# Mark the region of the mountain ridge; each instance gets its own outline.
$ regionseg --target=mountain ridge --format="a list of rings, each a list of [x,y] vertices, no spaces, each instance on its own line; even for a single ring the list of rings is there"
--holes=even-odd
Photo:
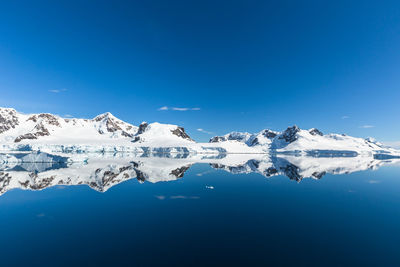
[[[296,125],[289,127],[281,132],[265,129],[253,134],[246,132],[232,132],[222,136],[213,136],[208,143],[197,143],[187,134],[184,128],[174,124],[151,123],[143,122],[138,126],[122,121],[109,112],[100,114],[91,119],[65,118],[48,113],[28,114],[21,113],[12,108],[0,108],[0,150],[40,150],[50,152],[116,152],[120,151],[139,152],[151,152],[228,153],[268,153],[272,151],[279,152],[305,152],[314,150],[321,151],[353,151],[359,153],[375,153],[400,154],[398,150],[385,146],[371,138],[366,139],[337,134],[323,134],[320,130],[313,128],[306,130],[301,129]]]

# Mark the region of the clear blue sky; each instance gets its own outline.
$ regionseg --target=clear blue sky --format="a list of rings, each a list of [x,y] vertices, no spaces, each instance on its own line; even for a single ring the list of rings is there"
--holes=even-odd
[[[196,130],[199,128],[219,135],[234,130],[255,132],[265,128],[281,130],[292,124],[305,128],[317,127],[324,132],[337,132],[363,137],[373,136],[383,141],[400,141],[400,3],[396,1],[161,1],[3,1],[0,5],[0,106],[13,107],[23,112],[45,112],[89,118],[107,111],[135,125],[143,121],[182,124],[196,140],[206,140],[212,135]],[[172,110],[173,107],[201,109],[184,111]],[[166,105],[170,110],[157,110]]]

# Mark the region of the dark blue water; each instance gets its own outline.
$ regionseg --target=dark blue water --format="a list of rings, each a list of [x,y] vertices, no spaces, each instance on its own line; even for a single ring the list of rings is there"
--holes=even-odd
[[[184,177],[175,181],[152,183],[139,183],[137,179],[130,179],[112,187],[104,193],[97,192],[86,185],[62,186],[49,187],[42,190],[11,190],[0,196],[0,250],[2,266],[22,265],[27,266],[91,265],[132,266],[217,266],[224,265],[237,266],[294,265],[305,266],[400,266],[400,168],[395,166],[340,175],[325,174],[321,179],[304,179],[299,183],[281,175],[268,178],[256,173],[234,174],[212,168],[207,164],[195,164],[184,173]]]

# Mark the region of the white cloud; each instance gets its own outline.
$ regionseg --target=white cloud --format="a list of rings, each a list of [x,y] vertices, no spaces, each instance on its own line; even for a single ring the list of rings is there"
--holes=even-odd
[[[213,134],[215,133],[211,132],[205,130],[201,128],[198,128],[197,131],[208,134],[212,135]]]
[[[349,119],[350,117],[346,115],[345,115],[340,118],[342,119]]]
[[[191,109],[189,108],[182,108],[178,107],[174,107],[170,109],[173,109],[171,110],[178,111],[187,111]]]
[[[54,93],[59,93],[67,91],[68,90],[64,88],[62,89],[54,89],[48,90],[49,92]]]
[[[376,180],[369,180],[368,183],[372,184],[376,184],[381,182],[377,180]]]
[[[376,126],[370,125],[363,125],[359,127],[365,129],[371,128],[374,128]]]
[[[69,114],[65,114],[64,117],[67,118],[72,118],[73,116]]]
[[[182,107],[171,107],[163,106],[158,109],[158,111],[166,111],[170,110],[175,111],[196,111],[201,110],[200,108],[196,107],[192,108]]]

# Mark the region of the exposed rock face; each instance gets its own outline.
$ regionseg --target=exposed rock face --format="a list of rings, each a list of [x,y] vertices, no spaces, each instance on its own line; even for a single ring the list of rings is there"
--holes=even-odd
[[[224,136],[216,136],[210,139],[209,141],[210,143],[214,143],[224,141],[228,141],[228,140],[232,141],[247,142],[251,137],[252,136],[248,133],[234,132],[232,132]]]
[[[226,138],[223,136],[214,136],[216,137],[212,137],[209,141],[211,143],[216,143],[224,141],[226,141]]]
[[[148,123],[146,122],[142,122],[139,126],[138,132],[137,133],[138,135],[143,133],[145,132],[147,127],[148,127]]]
[[[280,139],[284,139],[286,142],[291,143],[297,140],[297,138],[298,138],[296,134],[300,131],[299,126],[298,128],[295,124],[294,126],[290,127],[287,128],[282,134],[279,138]]]
[[[17,143],[25,139],[36,139],[38,138],[34,135],[36,134],[28,133],[27,134],[21,135],[17,137],[14,141],[16,143]]]
[[[268,138],[272,139],[276,137],[277,135],[277,133],[268,129],[266,129],[262,131],[262,135]]]
[[[323,136],[323,133],[317,129],[315,128],[313,128],[309,130],[309,133],[312,135],[317,136],[315,135]]]
[[[132,142],[140,142],[142,143],[148,141],[156,140],[161,143],[165,140],[175,140],[176,143],[183,139],[194,142],[186,132],[185,132],[184,128],[174,125],[157,123],[153,123],[149,124],[147,122],[143,122],[139,125],[137,133],[134,136]]]
[[[141,140],[140,135],[144,133],[148,127],[149,124],[146,122],[142,122],[139,126],[136,135],[132,141],[133,142],[139,142]]]
[[[0,134],[11,129],[11,128],[15,128],[19,123],[16,111],[14,109],[4,108],[0,108]]]
[[[259,144],[259,142],[258,138],[254,138],[251,142],[250,145],[253,146]]]
[[[190,137],[185,131],[184,128],[180,127],[175,128],[177,129],[171,131],[173,134],[184,139],[190,140],[193,141]]]
[[[105,131],[103,127],[100,127],[98,131],[100,134],[104,134],[106,130],[106,132],[111,133],[118,132],[116,131],[121,131],[121,135],[125,137],[129,137],[131,138],[135,135],[132,133],[127,132],[133,129],[132,125],[128,125],[122,121],[113,116],[111,113],[108,112],[103,114],[99,115],[93,119],[93,121],[103,123],[105,124]]]
[[[36,132],[24,134],[17,137],[14,142],[18,143],[19,142],[25,139],[36,139],[41,136],[49,136],[50,134],[50,133],[47,128],[46,129],[42,123],[38,123],[34,128],[34,131]]]

